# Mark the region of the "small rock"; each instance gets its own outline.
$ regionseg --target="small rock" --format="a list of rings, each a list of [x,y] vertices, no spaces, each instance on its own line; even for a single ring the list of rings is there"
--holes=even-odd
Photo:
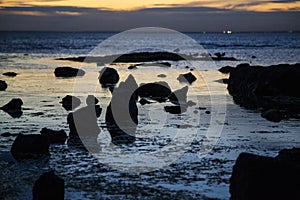
[[[22,107],[21,107],[23,104],[22,100],[19,98],[15,98],[13,99],[5,105],[0,108],[2,110],[7,113],[14,118],[16,118],[21,117],[23,113],[22,111]]]
[[[257,58],[257,57],[253,55],[253,56],[250,57],[253,59]]]
[[[0,91],[2,91],[6,90],[7,87],[7,83],[5,81],[1,80],[0,81]]]
[[[187,83],[191,84],[195,81],[196,81],[197,78],[190,72],[185,74],[180,74],[178,78],[176,79],[179,80],[181,82],[189,82]]]
[[[62,97],[62,101],[59,103],[62,103],[62,106],[68,111],[72,110],[76,108],[81,104],[81,100],[77,97],[69,95],[66,95],[63,99]]]
[[[164,74],[161,74],[157,75],[157,77],[163,78],[168,77]]]
[[[127,68],[129,69],[137,69],[137,65],[132,65]]]
[[[153,103],[149,101],[144,98],[141,98],[139,102],[141,105],[149,104]]]
[[[157,82],[151,83],[141,84],[137,91],[138,95],[142,98],[144,97],[149,98],[155,100],[159,102],[163,102],[167,100],[169,95],[171,94],[171,90],[169,85],[168,84],[168,83],[161,81],[162,82]]]
[[[52,144],[64,144],[67,138],[67,135],[65,131],[63,130],[61,130],[57,131],[46,128],[44,128],[40,131],[41,135],[42,135],[46,136],[48,139],[51,145]]]
[[[99,102],[99,100],[93,95],[88,95],[87,100],[86,98],[86,103],[88,106],[92,106],[98,104]]]
[[[211,114],[211,112],[209,111],[205,111],[205,114]]]
[[[6,72],[1,75],[12,77],[18,76],[17,75],[17,73],[13,72]]]
[[[70,77],[83,76],[85,75],[85,71],[81,70],[83,69],[78,69],[70,67],[57,67],[54,72],[55,76],[58,77],[66,77],[64,78]]]
[[[228,74],[235,68],[230,66],[229,66],[225,66],[221,68],[217,71],[219,71],[224,74]]]
[[[33,196],[33,200],[64,200],[64,180],[56,175],[55,175],[54,171],[50,171],[42,174],[39,178],[34,184],[32,192]]]
[[[187,106],[183,105],[179,106],[179,105],[177,106],[165,106],[164,109],[166,112],[173,114],[179,114],[183,113],[187,111]]]
[[[104,67],[100,72],[100,74],[98,78],[100,83],[103,87],[108,87],[114,85],[118,82],[120,78],[118,73],[116,69],[107,67]]]
[[[174,104],[178,105],[182,104],[186,104],[187,102],[187,98],[188,86],[186,86],[182,88],[177,90],[170,94],[168,98],[169,98],[170,101]]]
[[[280,111],[279,111],[275,109],[271,109],[267,110],[261,113],[261,116],[266,119],[273,122],[280,122],[283,118],[283,116]]]

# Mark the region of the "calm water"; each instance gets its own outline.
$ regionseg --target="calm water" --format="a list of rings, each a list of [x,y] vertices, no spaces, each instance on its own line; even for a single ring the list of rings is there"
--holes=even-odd
[[[226,86],[217,81],[225,76],[215,70],[220,67],[227,65],[233,66],[245,62],[267,66],[272,64],[300,62],[300,33],[205,34],[193,33],[186,34],[193,40],[186,40],[186,36],[169,33],[148,33],[128,34],[118,38],[115,33],[72,33],[0,32],[0,74],[7,71],[15,71],[19,75],[13,78],[0,75],[0,79],[9,83],[6,91],[1,92],[0,105],[4,104],[12,98],[21,97],[24,103],[23,116],[19,118],[12,118],[4,112],[0,111],[0,134],[7,132],[12,133],[37,134],[44,127],[57,130],[63,129],[68,133],[66,118],[68,112],[64,110],[59,102],[64,95],[71,94],[78,96],[84,103],[87,94],[94,94],[99,100],[103,111],[98,121],[101,131],[97,139],[103,151],[96,156],[65,145],[55,145],[50,147],[51,155],[49,161],[7,164],[2,156],[0,177],[0,190],[5,199],[31,199],[31,190],[34,182],[40,174],[49,169],[55,169],[57,174],[65,179],[66,191],[65,199],[146,199],[152,199],[159,195],[166,199],[173,198],[200,199],[205,196],[221,199],[229,199],[229,178],[234,161],[239,153],[244,151],[273,156],[281,149],[300,146],[299,127],[299,120],[284,121],[276,124],[263,120],[258,112],[245,110],[234,104],[231,97],[227,94]],[[139,122],[137,130],[138,141],[124,152],[111,146],[109,134],[105,127],[104,118],[106,109],[111,97],[110,91],[101,88],[98,82],[98,72],[104,66],[98,66],[94,63],[78,63],[54,60],[55,58],[85,55],[109,55],[126,52],[167,50],[176,51],[197,56],[204,52],[212,54],[225,51],[226,55],[235,57],[239,61],[207,62],[172,62],[172,68],[142,66],[135,70],[127,70],[128,64],[110,65],[117,69],[123,82],[132,73],[138,84],[157,81],[166,81],[174,91],[187,85],[177,81],[177,75],[190,71],[185,66],[195,69],[193,73],[198,80],[189,86],[188,99],[196,103],[181,115],[172,115],[164,112],[163,107],[171,103],[158,103],[142,106],[138,103],[139,113]],[[67,66],[80,67],[87,72],[84,77],[75,79],[54,78],[53,70],[59,66]],[[0,137],[0,153],[6,156],[15,137]],[[159,74],[165,74],[165,78],[158,77]],[[113,36],[114,40],[105,40]],[[205,114],[206,109],[212,114]]]

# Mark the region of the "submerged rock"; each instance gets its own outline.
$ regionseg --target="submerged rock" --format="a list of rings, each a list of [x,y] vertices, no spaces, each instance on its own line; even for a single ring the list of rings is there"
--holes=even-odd
[[[42,174],[39,178],[39,179],[35,181],[32,192],[33,198],[33,200],[64,200],[64,180],[56,175],[55,175],[54,171],[50,171]]]
[[[166,101],[171,93],[171,91],[170,87],[167,82],[161,81],[162,82],[146,83],[142,83],[138,89],[137,90],[138,96],[140,96],[142,98],[147,98],[155,100],[159,102],[163,102]]]
[[[25,159],[38,158],[44,155],[49,155],[49,148],[50,144],[48,139],[46,136],[38,134],[32,134],[28,135],[18,134],[18,135],[14,141],[11,148],[11,152],[13,156],[16,160],[21,159]]]
[[[180,74],[177,79],[178,80],[181,82],[186,82],[190,84],[191,84],[195,81],[196,81],[197,78],[190,72],[185,74]]]
[[[232,175],[230,179],[230,188],[231,200],[250,200],[257,199],[255,200],[276,199],[298,199],[300,196],[299,184],[300,174],[300,167],[299,162],[295,162],[300,155],[299,149],[297,150],[284,150],[275,158],[262,156],[246,153],[241,153],[237,159],[233,169]]]
[[[118,73],[116,69],[107,67],[104,67],[100,72],[100,74],[98,78],[100,83],[103,87],[107,87],[117,84],[120,78]]]
[[[18,76],[17,75],[17,73],[13,72],[6,72],[1,75],[12,77]]]
[[[51,145],[52,144],[64,144],[67,138],[67,135],[65,131],[63,130],[55,131],[57,130],[52,130],[47,128],[43,128],[40,132],[42,136],[43,135],[46,136],[48,139]]]
[[[3,91],[7,89],[7,83],[5,81],[1,80],[0,81],[0,91]]]
[[[81,100],[77,97],[69,95],[66,95],[63,99],[62,97],[62,101],[59,103],[62,103],[62,107],[63,107],[68,111],[72,110],[76,108],[81,104]]]
[[[55,76],[58,77],[63,77],[67,78],[70,77],[83,76],[85,75],[85,71],[81,69],[78,69],[70,67],[57,67],[54,72]]]
[[[6,104],[0,108],[2,110],[10,115],[11,117],[16,118],[21,117],[23,113],[22,110],[23,101],[19,98],[15,98],[13,99]]]

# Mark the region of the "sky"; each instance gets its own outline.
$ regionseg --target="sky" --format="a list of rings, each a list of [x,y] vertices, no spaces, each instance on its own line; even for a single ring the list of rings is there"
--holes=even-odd
[[[79,0],[0,0],[0,31],[108,31],[122,31],[134,28],[145,27],[159,27],[168,28],[184,32],[221,32],[225,30],[231,30],[234,32],[258,32],[281,31],[300,31],[300,0],[201,0],[196,1],[190,0],[128,0],[124,1],[118,0],[91,0],[87,1]]]

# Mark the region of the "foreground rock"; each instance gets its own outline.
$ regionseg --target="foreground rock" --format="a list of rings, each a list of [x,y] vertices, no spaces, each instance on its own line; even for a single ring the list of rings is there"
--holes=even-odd
[[[187,105],[179,105],[175,106],[165,106],[164,109],[165,111],[171,114],[181,114],[187,111]]]
[[[15,98],[13,99],[6,104],[4,106],[0,107],[0,109],[9,114],[11,117],[16,118],[21,117],[23,113],[22,110],[23,101],[19,98]]]
[[[7,83],[5,81],[1,80],[0,81],[0,91],[2,91],[6,90],[7,87]]]
[[[232,175],[230,179],[230,188],[231,200],[250,200],[281,199],[299,199],[300,195],[299,185],[300,173],[300,167],[299,163],[300,153],[300,149],[291,149],[287,150],[282,150],[276,158],[255,155],[247,153],[241,153],[237,159],[233,169]]]
[[[137,92],[138,96],[139,96],[142,98],[147,98],[158,101],[159,102],[165,102],[171,94],[172,91],[171,91],[170,87],[167,82],[161,81],[162,82],[146,83],[147,84],[142,83],[138,89]]]
[[[228,92],[232,95],[235,102],[236,103],[247,108],[254,108],[252,109],[262,108],[265,110],[274,109],[278,110],[285,115],[289,117],[296,117],[300,112],[300,91],[297,87],[300,83],[300,64],[289,65],[287,64],[275,65],[267,67],[257,66],[251,66],[248,64],[240,64],[230,72],[230,76],[228,82]]]
[[[80,107],[81,101],[78,97],[77,97],[69,95],[66,95],[63,99],[62,97],[62,101],[60,103],[62,104],[62,108],[63,107],[68,111],[72,110],[78,107],[79,105]]]
[[[190,84],[191,84],[195,81],[196,81],[197,78],[190,72],[185,74],[180,74],[177,79],[178,80],[181,82],[186,82]]]
[[[32,192],[33,198],[33,200],[63,200],[64,198],[64,180],[56,175],[55,175],[54,171],[50,171],[42,174],[39,178],[34,184]]]
[[[2,75],[10,77],[14,77],[17,76],[17,73],[13,72],[6,72],[2,74]]]
[[[58,77],[63,77],[67,78],[70,77],[83,76],[85,75],[85,71],[83,70],[70,67],[57,67],[54,72],[55,76]]]
[[[14,141],[11,148],[11,152],[13,156],[16,160],[21,159],[31,159],[38,158],[44,155],[49,155],[49,148],[50,144],[48,139],[46,136],[38,134],[33,134],[27,135],[19,134]]]
[[[44,128],[40,131],[41,135],[42,135],[47,137],[49,141],[50,144],[64,144],[67,138],[67,135],[65,131],[63,130],[55,131],[57,130],[53,130],[46,128]]]
[[[118,73],[116,69],[107,67],[104,67],[100,72],[100,74],[98,78],[100,83],[103,87],[106,87],[113,86],[118,83],[119,79],[120,78]]]
[[[105,119],[107,126],[107,128],[110,133],[112,139],[112,143],[117,145],[122,144],[129,144],[135,142],[135,135],[136,129],[138,122],[138,108],[136,104],[137,98],[136,89],[137,91],[138,86],[133,76],[129,75],[125,82],[121,82],[118,88],[115,88],[112,94],[112,98],[110,103],[107,109]]]

